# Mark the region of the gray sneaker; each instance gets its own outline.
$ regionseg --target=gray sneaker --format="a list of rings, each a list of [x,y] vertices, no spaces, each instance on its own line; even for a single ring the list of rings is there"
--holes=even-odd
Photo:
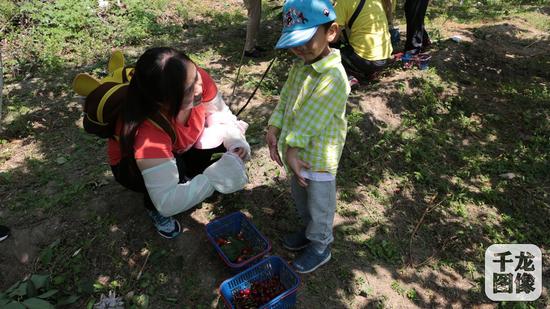
[[[292,266],[293,266],[296,272],[303,274],[312,272],[321,266],[329,261],[331,257],[331,251],[330,246],[325,249],[322,253],[318,253],[312,246],[308,246],[304,251],[297,259],[292,262]]]
[[[305,248],[310,244],[310,240],[306,238],[305,234],[305,230],[301,230],[290,234],[288,234],[283,237],[283,247],[291,251],[298,251]]]

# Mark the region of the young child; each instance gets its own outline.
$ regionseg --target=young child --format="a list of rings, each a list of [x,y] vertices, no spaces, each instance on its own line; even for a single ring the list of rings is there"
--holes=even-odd
[[[281,166],[284,165],[288,172],[292,172],[291,183],[291,191],[298,213],[305,224],[298,231],[283,238],[284,248],[297,251],[306,248],[292,263],[298,273],[310,273],[331,259],[330,245],[333,241],[333,222],[336,205],[336,193],[335,178],[339,161],[345,141],[347,125],[345,114],[346,102],[350,89],[342,63],[339,50],[330,48],[329,43],[338,34],[338,25],[333,21],[337,18],[330,0],[286,0],[283,9],[283,32],[275,48],[288,49],[302,60],[294,65],[281,92],[280,100],[270,119],[266,136],[271,158]]]

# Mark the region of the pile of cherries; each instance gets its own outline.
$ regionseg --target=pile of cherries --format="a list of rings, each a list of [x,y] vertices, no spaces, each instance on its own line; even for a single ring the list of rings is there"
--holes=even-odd
[[[280,281],[278,276],[275,276],[269,279],[260,281],[252,282],[250,287],[240,290],[234,291],[233,294],[234,303],[236,308],[250,309],[259,307],[267,303],[286,290]]]
[[[217,244],[232,263],[239,263],[243,262],[256,255],[260,251],[250,246],[250,245],[245,238],[242,231],[235,236],[219,237],[215,240]]]

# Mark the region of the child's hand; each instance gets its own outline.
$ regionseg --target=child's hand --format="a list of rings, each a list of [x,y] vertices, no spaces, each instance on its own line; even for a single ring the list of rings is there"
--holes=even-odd
[[[294,173],[299,185],[303,187],[307,187],[307,183],[305,179],[301,176],[301,172],[302,168],[310,169],[310,165],[306,162],[303,161],[298,158],[298,154],[299,148],[289,147],[287,150],[286,155],[286,159],[289,166]]]
[[[277,141],[277,137],[279,133],[279,129],[278,128],[273,126],[269,126],[266,135],[266,141],[269,148],[270,156],[272,160],[276,162],[279,166],[282,166],[283,164],[278,152]]]

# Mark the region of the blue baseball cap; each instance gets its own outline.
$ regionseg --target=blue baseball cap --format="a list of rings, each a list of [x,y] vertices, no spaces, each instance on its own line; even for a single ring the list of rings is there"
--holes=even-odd
[[[314,35],[319,25],[320,25],[336,20],[336,15],[332,3],[328,0],[288,0],[284,2],[283,11],[283,27],[282,34],[277,43],[275,48],[280,49],[292,48],[306,44]]]

